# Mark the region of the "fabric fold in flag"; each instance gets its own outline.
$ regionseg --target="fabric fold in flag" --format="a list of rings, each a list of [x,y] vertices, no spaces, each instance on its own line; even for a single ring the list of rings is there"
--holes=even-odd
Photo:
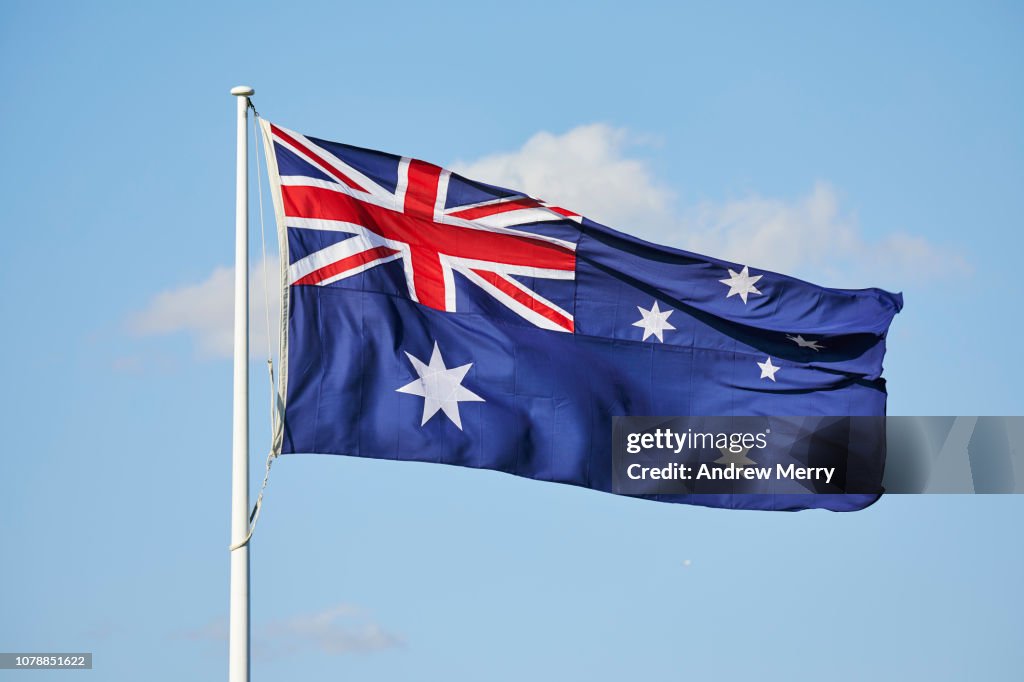
[[[281,243],[286,322],[282,348],[283,453],[303,452],[440,463],[497,470],[525,477],[611,491],[613,416],[884,415],[886,394],[882,370],[886,333],[903,297],[877,289],[847,290],[825,288],[757,268],[651,244],[599,224],[575,212],[513,190],[474,181],[430,163],[302,135],[263,120],[262,124]],[[781,510],[813,508],[857,510],[873,502],[878,495],[659,495],[652,499],[720,507]]]

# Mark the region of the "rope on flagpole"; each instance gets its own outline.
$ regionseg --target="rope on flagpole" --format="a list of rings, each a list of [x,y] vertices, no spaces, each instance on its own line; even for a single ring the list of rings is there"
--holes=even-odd
[[[267,363],[270,397],[270,412],[272,443],[279,423],[280,416],[276,399],[276,384],[273,360],[273,349],[271,345],[269,289],[269,275],[267,269],[267,258],[262,189],[262,175],[260,163],[260,146],[256,130],[258,125],[253,127],[254,153],[257,170],[258,203],[261,238],[264,300],[267,353]],[[267,457],[264,477],[256,501],[249,518],[249,528],[246,537],[241,541],[229,547],[229,553],[244,546],[251,540],[261,511],[264,494],[268,484],[273,461],[280,454],[272,444]],[[254,115],[257,120],[259,115],[251,100],[247,98],[247,103]]]
[[[258,208],[259,213],[262,257],[264,303],[266,340],[267,344],[267,362],[272,364],[272,356],[273,350],[271,346],[270,322],[269,285],[269,275],[267,269],[267,257],[262,187],[262,175],[260,163],[260,146],[257,131],[258,124],[253,126],[253,136],[255,151],[254,155],[257,169]],[[271,415],[274,415],[274,389],[272,371],[271,367]],[[253,112],[254,118],[258,119],[259,115],[250,99],[248,103]]]
[[[262,502],[265,490],[268,484],[272,463],[277,455],[272,449],[267,458],[264,478],[249,520],[249,528],[246,537],[241,541],[229,547],[229,552],[236,550],[248,544],[252,537],[259,517],[262,506]]]

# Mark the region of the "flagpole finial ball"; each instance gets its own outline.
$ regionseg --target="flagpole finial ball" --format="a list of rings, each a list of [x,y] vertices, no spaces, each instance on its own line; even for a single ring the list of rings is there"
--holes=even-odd
[[[231,94],[235,96],[243,96],[248,97],[254,94],[254,89],[248,86],[236,86],[231,89]]]

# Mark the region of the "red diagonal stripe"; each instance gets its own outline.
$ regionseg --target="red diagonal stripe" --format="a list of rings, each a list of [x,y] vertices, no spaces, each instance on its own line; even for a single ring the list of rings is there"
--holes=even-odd
[[[554,212],[564,216],[573,218],[580,217],[580,215],[561,207],[548,205],[546,207],[550,210]]]
[[[317,187],[295,186],[282,186],[285,216],[315,219],[336,220],[363,226],[383,237],[408,244],[415,249],[422,249],[456,257],[512,265],[571,271],[575,270],[575,253],[571,249],[536,238],[435,223],[431,220],[405,214],[364,202],[339,192]]]
[[[275,136],[279,137],[301,151],[305,154],[318,162],[321,170],[350,187],[359,191],[366,192],[360,185],[340,172],[330,163],[303,144],[277,127],[271,124],[271,128]]]
[[[505,278],[493,272],[479,269],[472,269],[472,272],[524,306],[538,313],[547,319],[570,332],[574,331],[574,324],[573,320],[508,282]]]
[[[307,285],[318,284],[329,278],[378,259],[398,253],[397,250],[385,247],[376,247],[352,255],[325,266],[295,281],[292,285]]]
[[[451,216],[469,220],[527,208],[537,208],[542,206],[540,203],[528,197],[523,197],[509,201],[468,208],[450,213]]]

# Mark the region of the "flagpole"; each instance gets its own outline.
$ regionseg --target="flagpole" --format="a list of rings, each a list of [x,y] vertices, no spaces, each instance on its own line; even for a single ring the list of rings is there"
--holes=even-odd
[[[236,231],[234,305],[234,358],[231,522],[230,585],[229,654],[229,682],[249,682],[250,641],[249,558],[249,544],[244,542],[248,534],[249,522],[248,383],[248,266],[247,119],[248,99],[255,91],[248,86],[237,86],[230,91],[237,101],[236,205]]]

